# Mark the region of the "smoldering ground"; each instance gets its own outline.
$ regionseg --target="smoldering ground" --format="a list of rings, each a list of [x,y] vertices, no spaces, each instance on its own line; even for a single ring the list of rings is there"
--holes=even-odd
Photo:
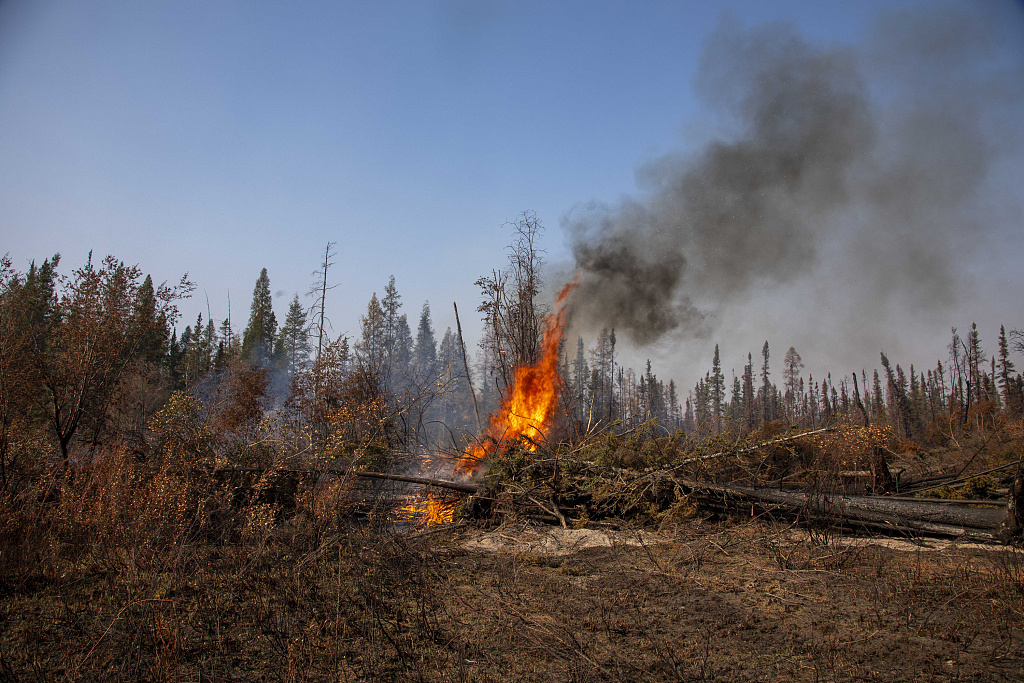
[[[1000,233],[1014,231],[1007,221],[1021,197],[1000,195],[992,181],[996,170],[1020,155],[1024,50],[998,39],[1000,14],[993,5],[930,5],[880,14],[862,45],[813,45],[788,24],[747,27],[727,16],[705,43],[694,86],[718,126],[732,131],[694,154],[668,153],[638,168],[638,193],[615,204],[592,202],[574,207],[561,221],[582,279],[574,304],[574,320],[583,328],[615,327],[638,345],[684,339],[706,339],[740,312],[764,319],[767,292],[799,299],[804,303],[780,302],[778,312],[817,307],[816,314],[788,319],[786,344],[800,342],[826,319],[846,329],[835,329],[839,347],[868,345],[876,355],[880,339],[862,323],[843,323],[869,310],[877,330],[908,316],[931,322],[947,318],[964,300],[978,252]],[[769,324],[756,334],[772,334]]]

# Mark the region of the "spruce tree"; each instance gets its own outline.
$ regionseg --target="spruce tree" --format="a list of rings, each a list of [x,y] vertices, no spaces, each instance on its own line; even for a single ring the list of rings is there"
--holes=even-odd
[[[797,391],[800,378],[800,371],[804,366],[800,355],[792,345],[786,352],[783,363],[784,363],[783,373],[785,397],[785,404],[787,408],[787,417],[792,420],[795,416],[796,408],[799,397]]]
[[[437,355],[437,346],[434,331],[431,320],[431,314],[429,302],[425,302],[422,307],[413,354],[413,364],[416,376],[421,381],[433,381],[436,373]]]
[[[987,399],[984,393],[982,378],[982,368],[987,360],[986,355],[981,347],[981,342],[976,323],[972,323],[967,343],[968,348],[969,370],[971,385],[973,389],[973,403],[977,404]]]
[[[391,352],[391,363],[389,376],[390,382],[390,388],[394,391],[404,390],[408,389],[412,373],[412,358],[414,343],[406,315],[402,314],[398,318],[395,327],[395,335],[394,342]]]
[[[164,320],[158,320],[156,295],[151,275],[147,275],[139,289],[134,305],[133,326],[144,330],[139,343],[139,353],[141,357],[150,362],[156,362],[163,354],[166,341],[166,324]]]
[[[748,353],[748,362],[744,367],[744,371],[742,383],[743,399],[743,413],[747,429],[752,430],[756,426],[755,393],[753,382],[753,375],[752,354]]]
[[[278,334],[275,354],[285,369],[292,374],[301,369],[308,363],[311,346],[309,339],[307,320],[307,314],[300,302],[297,293],[289,306],[285,321]]]
[[[770,422],[773,418],[771,407],[771,402],[772,386],[770,382],[769,363],[769,354],[770,356],[768,341],[766,340],[762,349],[763,363],[761,375],[762,381],[762,393],[763,411],[764,423]]]
[[[254,288],[249,321],[248,325],[243,333],[242,350],[243,357],[257,364],[264,365],[268,363],[273,353],[273,346],[277,329],[277,322],[273,310],[273,304],[267,268],[263,268]]]
[[[584,420],[589,412],[589,405],[587,387],[587,383],[590,373],[585,355],[585,347],[582,337],[578,335],[576,355],[572,365],[572,393],[577,419]]]
[[[729,403],[728,416],[729,420],[735,425],[739,422],[741,416],[742,400],[742,392],[740,380],[733,369],[732,374],[732,389],[731,398]]]
[[[1012,381],[1015,368],[1014,364],[1009,358],[1009,346],[1004,326],[1001,324],[998,346],[998,360],[997,369],[998,385],[1002,395],[1004,407],[1009,413],[1014,407],[1011,394],[1013,386]]]
[[[355,347],[357,360],[364,369],[383,376],[388,352],[387,343],[387,333],[385,316],[376,293],[373,294],[368,304],[366,315],[360,317],[361,338]]]
[[[711,379],[711,407],[713,415],[714,430],[718,434],[721,430],[721,419],[724,413],[724,401],[725,395],[724,376],[721,370],[720,353],[718,344],[716,344],[714,352]]]

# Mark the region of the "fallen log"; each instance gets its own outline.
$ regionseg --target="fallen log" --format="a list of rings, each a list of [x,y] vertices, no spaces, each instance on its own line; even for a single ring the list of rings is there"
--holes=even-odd
[[[949,505],[921,502],[899,501],[876,497],[834,495],[755,488],[731,485],[716,485],[693,481],[680,482],[694,492],[715,494],[722,497],[772,505],[813,518],[834,521],[864,522],[897,530],[921,532],[984,541],[994,541],[998,538],[996,533],[1005,514],[1002,509],[954,507]]]
[[[350,474],[357,477],[389,480],[420,484],[427,486],[447,489],[472,494],[477,492],[480,488],[478,485],[437,479],[364,471],[351,471]]]
[[[439,488],[443,488],[471,494],[476,493],[479,489],[480,485],[438,479],[365,471],[341,469],[297,469],[275,468],[222,468],[214,471],[219,475],[234,473],[261,473],[269,472],[291,474],[324,474],[347,475],[356,477],[389,480],[420,484]]]
[[[907,488],[902,492],[908,494],[914,494],[945,487],[955,488],[977,477],[995,472],[1009,469],[1020,466],[1020,462],[1011,462],[958,478],[956,475],[944,475],[932,477],[916,481],[908,482]],[[921,486],[921,484],[930,484],[926,486]]]

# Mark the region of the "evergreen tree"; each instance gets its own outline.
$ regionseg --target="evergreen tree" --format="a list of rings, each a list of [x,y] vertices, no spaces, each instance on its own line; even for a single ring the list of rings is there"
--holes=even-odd
[[[197,317],[195,328],[186,328],[186,333],[182,337],[183,342],[187,339],[187,343],[183,345],[183,355],[181,371],[182,380],[186,387],[191,387],[200,381],[209,370],[212,356],[213,339],[208,336],[208,332],[214,334],[212,323],[207,331],[207,326],[204,326],[201,312]]]
[[[284,323],[281,327],[277,339],[276,356],[291,375],[307,366],[311,349],[307,320],[307,314],[300,302],[297,293],[290,304]]]
[[[441,384],[444,388],[441,421],[451,429],[462,428],[469,428],[475,423],[472,403],[464,368],[462,353],[457,335],[448,327],[439,346],[437,361]]]
[[[808,409],[807,413],[810,418],[812,428],[816,428],[819,414],[819,397],[818,384],[813,381],[813,374],[809,374],[808,381]]]
[[[355,348],[357,360],[362,368],[376,375],[382,380],[386,371],[386,367],[388,352],[387,325],[384,312],[375,292],[368,304],[366,314],[360,317],[361,339],[356,344]]]
[[[670,428],[677,431],[681,426],[681,420],[680,407],[678,399],[677,389],[674,380],[670,380],[668,387],[669,417]]]
[[[997,382],[1002,394],[1003,404],[1008,412],[1011,412],[1015,407],[1012,395],[1014,364],[1009,358],[1009,346],[1004,326],[1001,324],[998,346]]]
[[[147,275],[139,289],[135,304],[134,319],[133,324],[140,329],[144,330],[139,342],[139,353],[146,360],[150,362],[157,362],[164,354],[164,347],[166,343],[167,326],[165,320],[158,318],[156,294],[151,276]]]
[[[798,386],[800,378],[800,371],[804,366],[800,355],[792,345],[787,351],[784,358],[784,366],[783,373],[785,396],[785,403],[787,410],[787,418],[791,420],[795,418],[796,407],[799,399],[798,392]]]
[[[609,424],[615,420],[614,389],[614,356],[615,336],[614,331],[606,328],[600,331],[595,348],[591,353],[593,370],[591,392],[594,402],[594,414],[605,416]]]
[[[890,414],[893,418],[894,426],[908,438],[912,436],[910,427],[909,412],[909,403],[906,393],[906,377],[898,364],[895,375],[892,369],[889,360],[885,354],[881,352],[881,361],[887,377],[887,392]]]
[[[833,413],[833,405],[829,398],[829,386],[830,374],[826,380],[822,382],[821,388],[822,408],[821,418],[823,425],[827,425],[830,423]]]
[[[887,414],[881,386],[880,379],[877,369],[873,370],[872,399],[872,414],[876,420],[881,419],[885,419]]]
[[[686,397],[683,419],[683,432],[689,434],[693,434],[695,430],[695,419],[693,407],[693,402],[692,391]]]
[[[969,374],[966,370],[962,351],[963,343],[957,332],[957,328],[953,327],[951,341],[948,347],[952,366],[950,370],[950,398],[949,403],[951,412],[958,414],[962,425],[966,419],[966,412],[965,405],[970,392]],[[967,392],[963,391],[965,380],[967,381]]]
[[[277,322],[273,310],[273,304],[267,268],[263,268],[254,288],[249,321],[243,335],[241,354],[247,359],[257,364],[264,365],[268,363],[273,352],[273,346],[277,329]]]
[[[425,302],[422,307],[413,354],[413,365],[416,376],[421,382],[429,382],[434,380],[436,374],[437,356],[437,346],[433,326],[432,326],[429,302]]]
[[[652,365],[648,358],[646,365],[646,372],[643,378],[646,382],[646,392],[640,392],[644,396],[646,412],[649,419],[653,418],[658,420],[664,424],[666,417],[665,404],[662,384],[657,379],[652,370]]]
[[[769,364],[769,347],[767,339],[762,348],[763,363],[761,375],[762,381],[762,387],[763,417],[765,423],[770,422],[774,418],[771,408],[771,395],[773,391],[770,381]]]
[[[753,373],[752,354],[748,353],[748,363],[745,365],[742,383],[743,399],[743,412],[747,429],[751,430],[756,427],[755,392],[753,382]]]
[[[394,390],[407,388],[411,379],[412,359],[414,343],[406,315],[402,314],[398,318],[395,327],[395,338],[391,353],[391,383]]]
[[[742,390],[740,380],[733,369],[732,374],[732,391],[728,411],[728,417],[734,426],[739,423],[742,415]]]
[[[229,311],[228,317],[223,320],[220,327],[218,348],[214,360],[214,367],[218,369],[223,369],[229,366],[241,353],[241,341],[233,330]]]
[[[972,401],[976,404],[986,400],[983,388],[982,375],[982,368],[987,360],[986,355],[981,347],[981,342],[976,323],[972,323],[967,343],[969,366],[970,381],[973,389]]]
[[[585,420],[589,412],[590,407],[588,399],[587,382],[590,374],[584,351],[585,349],[582,337],[578,335],[576,355],[572,365],[572,397],[577,419],[581,421]]]
[[[715,433],[721,432],[721,419],[724,413],[724,403],[725,393],[724,376],[721,370],[720,354],[718,344],[716,344],[714,352],[711,379],[710,396],[713,426]]]

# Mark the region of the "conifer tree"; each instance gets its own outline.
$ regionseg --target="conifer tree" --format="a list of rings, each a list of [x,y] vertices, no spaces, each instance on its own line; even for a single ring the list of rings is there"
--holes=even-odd
[[[281,327],[277,338],[276,355],[286,370],[292,374],[304,368],[308,362],[311,350],[307,322],[307,314],[300,302],[297,293],[290,304],[284,323]]]
[[[1013,386],[1013,373],[1015,369],[1014,363],[1009,358],[1009,346],[1004,326],[1001,324],[998,346],[998,360],[997,369],[998,385],[1002,395],[1003,403],[1008,413],[1015,407],[1011,394]]]
[[[147,275],[139,289],[136,299],[134,315],[135,319],[133,324],[144,331],[139,343],[139,352],[144,359],[150,362],[157,362],[163,355],[166,342],[167,326],[165,320],[161,319],[157,311],[157,300],[151,275]]]
[[[363,368],[382,377],[384,372],[387,358],[387,332],[385,315],[375,291],[368,304],[366,314],[360,317],[361,337],[355,346],[357,360]]]
[[[411,376],[413,347],[414,343],[406,314],[402,314],[398,317],[395,327],[394,342],[391,351],[391,367],[389,377],[393,389],[407,389]]]
[[[277,322],[275,317],[269,279],[267,269],[263,268],[254,288],[249,321],[243,335],[241,352],[243,357],[257,364],[264,365],[268,363],[273,353],[273,346],[277,329]]]
[[[739,423],[742,413],[742,390],[740,380],[733,369],[732,374],[732,391],[728,411],[728,417],[733,426]]]
[[[973,389],[972,396],[973,403],[977,404],[986,399],[983,388],[982,375],[982,368],[987,360],[986,355],[981,347],[981,342],[976,323],[972,323],[971,330],[968,335],[967,347],[969,364],[969,369],[971,385]]]
[[[752,354],[748,353],[748,362],[744,368],[742,385],[743,395],[743,411],[747,429],[750,430],[754,429],[756,425],[755,394],[753,382],[753,373]]]
[[[765,423],[770,422],[773,418],[771,407],[771,401],[772,387],[769,377],[769,347],[767,339],[762,348],[763,363],[761,375],[762,381],[762,390],[761,388],[762,397],[763,417]]]
[[[670,379],[668,387],[669,417],[669,422],[672,430],[678,430],[681,426],[681,421],[680,406],[678,400],[678,394],[674,380]]]
[[[585,348],[582,336],[578,336],[576,354],[572,364],[572,396],[577,420],[585,420],[590,408],[588,399],[587,382],[590,374],[585,354]]]
[[[434,331],[431,320],[431,314],[429,302],[425,302],[422,307],[413,354],[413,363],[415,374],[420,381],[433,381],[436,375],[437,355],[437,346]]]
[[[875,420],[886,418],[887,415],[879,375],[876,368],[873,372],[872,395],[872,414]]]
[[[721,419],[724,413],[724,401],[725,395],[724,376],[721,369],[719,346],[716,342],[714,353],[711,377],[711,407],[714,430],[718,434],[721,430]]]
[[[792,345],[787,351],[784,358],[784,366],[783,373],[785,397],[785,403],[787,410],[787,417],[792,420],[795,416],[797,402],[799,398],[798,393],[798,387],[800,376],[800,371],[804,366],[800,355]]]

